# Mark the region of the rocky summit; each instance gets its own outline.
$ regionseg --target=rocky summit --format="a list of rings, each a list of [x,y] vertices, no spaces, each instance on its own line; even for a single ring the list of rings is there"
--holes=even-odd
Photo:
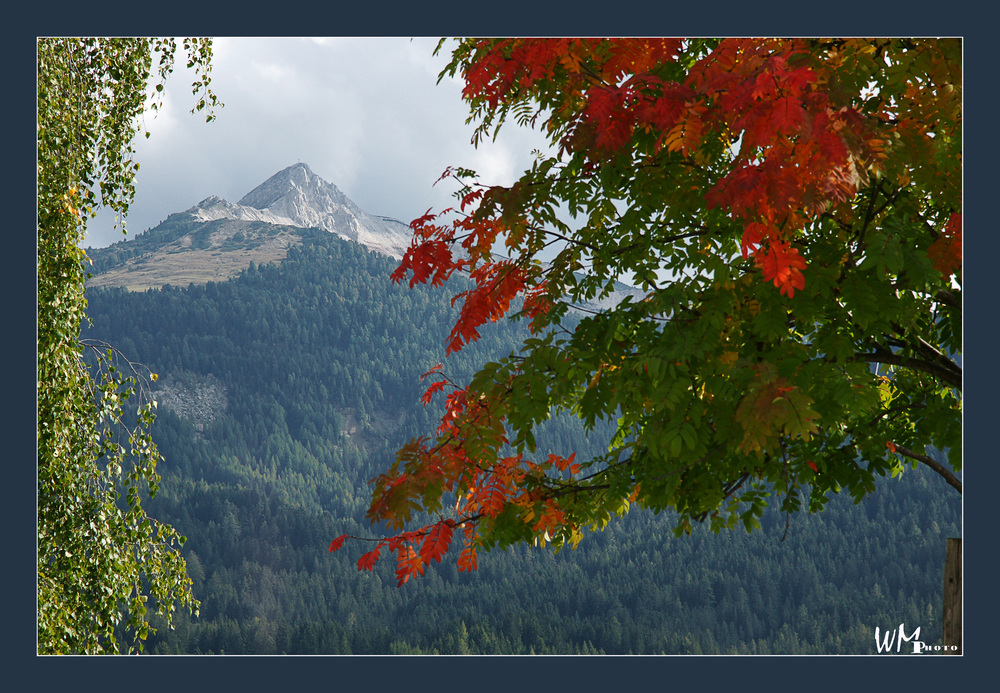
[[[213,195],[187,211],[203,220],[227,219],[264,221],[268,223],[306,228],[320,228],[360,243],[380,253],[401,259],[410,242],[411,234],[408,225],[391,218],[372,215],[362,210],[334,185],[318,177],[305,163],[296,163],[275,174],[247,194],[235,205]]]

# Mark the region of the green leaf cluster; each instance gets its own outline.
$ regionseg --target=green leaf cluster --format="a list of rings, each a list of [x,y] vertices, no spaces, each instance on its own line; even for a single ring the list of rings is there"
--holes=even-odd
[[[773,492],[784,509],[821,509],[832,494],[847,491],[856,501],[874,490],[874,479],[900,470],[899,454],[923,462],[936,450],[947,462],[935,468],[956,489],[961,468],[961,269],[945,277],[928,252],[960,205],[955,138],[961,131],[961,112],[954,99],[931,104],[933,89],[960,90],[960,41],[833,42],[812,45],[817,64],[841,52],[863,75],[858,84],[834,86],[834,98],[872,117],[872,138],[909,118],[930,117],[945,136],[886,141],[883,163],[871,164],[852,200],[812,216],[792,241],[807,265],[805,286],[790,298],[762,280],[754,259],[739,252],[745,223],[706,201],[706,195],[730,169],[735,154],[725,142],[741,133],[716,132],[708,123],[697,154],[655,146],[654,137],[637,127],[621,151],[603,158],[567,140],[584,107],[557,90],[565,77],[558,69],[494,104],[492,92],[466,92],[472,120],[479,123],[478,135],[501,128],[509,118],[542,128],[555,154],[540,155],[510,188],[491,186],[475,217],[500,219],[517,233],[511,251],[514,263],[536,263],[541,249],[554,256],[544,262],[546,297],[557,307],[534,323],[550,331],[472,379],[472,389],[503,405],[513,441],[531,449],[532,430],[553,411],[572,411],[588,426],[617,421],[618,432],[608,452],[584,463],[584,473],[570,482],[552,480],[550,490],[567,512],[567,528],[599,524],[633,494],[642,507],[678,510],[678,529],[712,518],[713,527],[730,526],[737,516],[750,528]],[[443,75],[467,74],[498,41],[460,40]],[[609,297],[617,279],[632,281],[642,295],[612,304],[572,325],[563,322],[568,312]],[[711,43],[689,42],[677,62],[662,66],[653,77],[678,80]],[[595,91],[616,89],[583,66]],[[466,189],[479,184],[466,176]]]
[[[99,205],[112,209],[123,219],[134,196],[134,141],[143,111],[160,106],[156,96],[147,103],[151,80],[159,80],[153,91],[157,95],[174,64],[174,40],[132,39],[43,38],[37,42],[37,156],[38,434],[37,495],[38,529],[38,651],[43,654],[119,652],[123,632],[127,649],[140,648],[150,632],[149,613],[171,616],[178,605],[197,611],[179,549],[184,539],[169,527],[145,515],[141,496],[156,494],[158,452],[148,433],[154,407],[137,369],[120,367],[115,349],[93,347],[93,373],[88,369],[79,337],[87,309],[84,287],[87,257],[81,246],[87,221]],[[218,105],[208,83],[211,40],[185,40],[190,64],[197,67],[198,110]]]

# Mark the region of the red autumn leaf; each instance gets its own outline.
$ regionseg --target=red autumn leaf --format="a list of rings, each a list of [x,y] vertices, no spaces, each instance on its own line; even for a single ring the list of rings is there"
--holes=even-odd
[[[348,537],[350,535],[344,534],[334,539],[329,546],[328,552],[334,552],[340,549]]]
[[[576,453],[574,451],[567,459],[555,454],[550,454],[548,458],[548,463],[553,465],[560,471],[564,471],[570,467],[575,457]]]
[[[447,551],[450,545],[453,532],[454,524],[453,520],[444,520],[432,526],[428,532],[420,548],[420,557],[424,563],[429,563],[432,559],[440,562],[441,558]]]
[[[536,329],[536,321],[539,317],[547,314],[552,309],[552,304],[545,296],[546,283],[543,279],[537,286],[526,292],[523,307],[523,312],[525,316],[529,318],[529,329],[534,333]]]
[[[420,376],[420,381],[428,377],[441,371],[443,367],[443,363],[438,363],[428,371],[424,373]]]
[[[487,322],[495,322],[508,312],[513,299],[525,289],[530,274],[507,260],[478,266],[469,276],[476,282],[476,287],[458,294],[452,300],[453,304],[459,300],[463,300],[460,316],[448,337],[446,355],[460,350],[466,345],[478,340],[480,335],[477,328]]]
[[[413,220],[410,224],[411,229],[418,232],[430,222],[438,216],[438,214],[432,214],[430,207],[424,215]],[[442,176],[442,178],[450,172],[446,171]]]
[[[944,230],[928,249],[928,255],[931,259],[934,267],[947,277],[960,270],[962,265],[962,215],[954,212],[950,217]]]
[[[761,244],[762,240],[770,235],[770,229],[766,225],[755,222],[751,222],[745,228],[741,240],[741,252],[744,259],[753,254]]]
[[[429,279],[432,286],[440,285],[449,278],[454,271],[462,266],[460,261],[454,260],[449,244],[444,239],[423,240],[407,249],[399,266],[389,277],[395,283],[400,282],[408,270],[413,274],[409,282],[410,289],[418,283],[426,283]]]
[[[612,89],[602,86],[590,90],[587,95],[587,105],[584,111],[584,116],[593,127],[596,134],[596,147],[606,153],[614,153],[621,149],[630,139],[634,123],[635,115],[628,106],[630,89],[624,88]]]
[[[362,555],[357,564],[358,566],[358,570],[373,570],[375,563],[377,563],[380,557],[380,552],[381,544],[374,549]]]
[[[766,253],[758,253],[755,258],[762,271],[765,281],[773,281],[775,286],[780,288],[780,293],[786,295],[790,298],[794,296],[795,289],[802,289],[805,285],[804,277],[801,270],[806,268],[805,260],[798,253],[796,249],[780,241],[772,241]]]
[[[755,216],[759,201],[764,198],[765,181],[762,176],[760,167],[753,165],[748,165],[737,168],[729,174],[723,177],[710,189],[705,194],[705,199],[710,207],[719,207],[730,210],[734,217],[751,218]]]
[[[460,209],[463,211],[474,203],[481,199],[485,191],[481,188],[479,189],[473,190],[464,195],[461,200]]]
[[[429,404],[433,396],[433,394],[443,389],[445,385],[445,381],[436,381],[430,385],[430,386],[423,394],[420,398],[420,400],[425,406]]]

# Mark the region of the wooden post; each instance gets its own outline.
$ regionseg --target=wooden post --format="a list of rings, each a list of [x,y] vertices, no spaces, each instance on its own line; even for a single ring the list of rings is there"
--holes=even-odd
[[[945,648],[944,653],[962,655],[962,581],[961,538],[947,538],[946,543],[946,552],[944,574],[943,614],[943,624],[942,643]],[[952,651],[951,646],[958,646]]]

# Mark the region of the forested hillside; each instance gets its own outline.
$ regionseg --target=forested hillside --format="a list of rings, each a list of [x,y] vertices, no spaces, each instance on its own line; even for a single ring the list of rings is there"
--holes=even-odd
[[[691,536],[674,537],[672,517],[636,512],[585,538],[576,551],[529,548],[482,556],[477,574],[458,573],[453,563],[433,564],[426,576],[397,589],[391,563],[360,573],[354,562],[365,548],[356,545],[330,556],[326,546],[339,534],[378,535],[363,520],[370,479],[389,465],[402,442],[433,430],[440,415],[437,405],[421,406],[419,376],[440,361],[459,383],[467,381],[478,364],[510,353],[524,336],[522,323],[494,324],[481,341],[445,361],[443,342],[456,317],[445,292],[391,284],[388,278],[397,262],[325,232],[307,231],[281,264],[254,265],[230,282],[130,293],[122,289],[91,288],[87,293],[93,326],[84,336],[107,341],[158,373],[159,416],[152,430],[163,455],[161,491],[149,505],[150,514],[172,524],[188,538],[184,551],[202,613],[196,619],[180,614],[176,631],[158,631],[146,649],[153,653],[668,653],[784,653],[873,654],[875,628],[922,627],[926,642],[939,642],[944,538],[960,535],[960,497],[939,478],[918,468],[884,484],[860,505],[836,497],[820,516],[765,514],[762,532],[715,534],[697,526]],[[556,419],[539,439],[539,454],[598,451],[609,429],[587,438],[576,419]]]

